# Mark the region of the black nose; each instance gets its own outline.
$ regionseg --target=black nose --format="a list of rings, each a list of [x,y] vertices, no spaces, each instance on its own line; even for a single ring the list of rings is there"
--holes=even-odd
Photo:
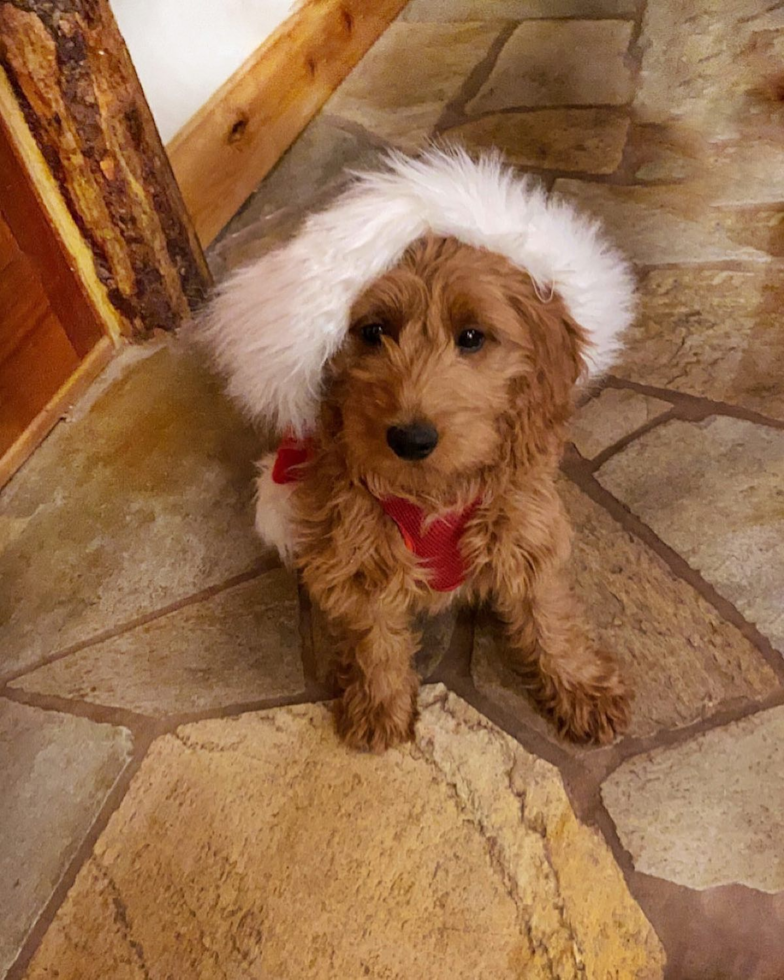
[[[415,423],[406,427],[392,426],[387,430],[387,442],[396,455],[403,459],[410,460],[417,460],[426,458],[434,449],[438,441],[438,433],[434,426],[428,423]]]

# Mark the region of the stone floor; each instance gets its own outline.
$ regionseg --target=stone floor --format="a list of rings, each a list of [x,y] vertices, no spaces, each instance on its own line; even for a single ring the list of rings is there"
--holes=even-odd
[[[601,387],[585,395],[564,465],[562,491],[576,526],[576,578],[598,639],[618,653],[637,690],[632,730],[610,748],[580,751],[560,742],[531,707],[502,654],[495,623],[467,615],[432,623],[418,667],[427,680],[416,744],[379,758],[348,754],[336,742],[329,722],[328,637],[293,580],[251,535],[251,467],[265,440],[245,427],[184,339],[124,353],[0,495],[0,976],[13,980],[332,978],[780,980],[784,977],[784,272],[784,4],[760,0],[413,0],[213,246],[210,259],[218,276],[291,234],[306,209],[324,203],[344,182],[346,167],[374,167],[388,145],[417,149],[433,136],[504,149],[512,162],[604,219],[638,267],[642,307],[623,358]]]

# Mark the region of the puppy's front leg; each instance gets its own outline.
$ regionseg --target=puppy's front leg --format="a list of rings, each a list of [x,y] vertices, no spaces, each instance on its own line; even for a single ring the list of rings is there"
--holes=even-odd
[[[338,678],[343,692],[337,711],[338,732],[347,744],[355,748],[381,752],[392,746],[413,738],[416,715],[418,680],[412,665],[416,647],[416,638],[410,628],[408,614],[399,608],[399,603],[392,597],[383,595],[372,598],[361,596],[365,609],[360,621],[349,625],[339,646]]]
[[[541,564],[533,574],[504,577],[496,585],[498,610],[505,622],[512,653],[517,659],[517,666],[530,686],[530,693],[544,713],[551,717],[561,735],[578,742],[608,743],[628,727],[630,716],[630,696],[614,658],[604,651],[593,648],[580,622],[582,611],[571,591],[562,558],[552,556]]]

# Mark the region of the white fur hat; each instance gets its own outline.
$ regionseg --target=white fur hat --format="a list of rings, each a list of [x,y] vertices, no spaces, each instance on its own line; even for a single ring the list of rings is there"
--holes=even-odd
[[[301,435],[311,428],[316,417],[323,367],[347,336],[350,308],[365,287],[394,264],[410,244],[429,231],[498,253],[526,271],[544,293],[555,290],[592,341],[591,374],[599,373],[609,366],[633,314],[634,286],[626,261],[601,238],[597,223],[578,216],[572,207],[504,167],[498,154],[472,160],[463,150],[431,151],[416,160],[392,153],[383,172],[364,174],[326,210],[309,217],[298,235],[289,243],[235,273],[223,284],[203,322],[203,333],[221,371],[228,377],[230,391],[254,417]]]

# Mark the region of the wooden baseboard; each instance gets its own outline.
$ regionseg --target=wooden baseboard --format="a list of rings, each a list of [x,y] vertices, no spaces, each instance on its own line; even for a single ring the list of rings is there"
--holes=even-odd
[[[106,336],[100,339],[72,374],[20,436],[0,458],[0,488],[2,488],[46,437],[57,422],[68,412],[90,384],[110,361],[117,348],[110,338]]]
[[[166,146],[172,166],[202,245],[205,249],[245,201],[335,89],[406,4],[406,0],[310,0],[291,16],[248,60]]]

